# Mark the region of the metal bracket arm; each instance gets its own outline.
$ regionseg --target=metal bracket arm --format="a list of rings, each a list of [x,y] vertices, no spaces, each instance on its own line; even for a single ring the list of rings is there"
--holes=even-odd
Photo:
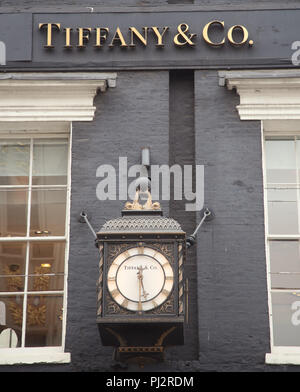
[[[95,241],[95,245],[98,249],[98,240],[97,235],[95,231],[91,225],[88,219],[88,217],[87,215],[83,210],[80,214],[79,222],[87,224],[94,237]]]
[[[202,218],[200,222],[195,230],[192,235],[189,236],[186,241],[187,248],[191,247],[196,241],[196,236],[198,231],[204,222],[208,217],[212,218],[212,213],[207,207],[204,211],[203,217]]]

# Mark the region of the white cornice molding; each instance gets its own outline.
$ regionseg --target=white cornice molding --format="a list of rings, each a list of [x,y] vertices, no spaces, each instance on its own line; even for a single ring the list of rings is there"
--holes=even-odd
[[[93,120],[96,108],[93,104],[94,98],[98,91],[105,92],[108,87],[116,87],[116,73],[60,72],[30,72],[28,73],[4,73],[0,74],[0,121],[89,121]]]
[[[219,71],[219,85],[225,86],[230,90],[235,89],[240,97],[240,104],[236,107],[238,111],[241,120],[277,120],[300,119],[300,70],[274,70],[252,71]]]

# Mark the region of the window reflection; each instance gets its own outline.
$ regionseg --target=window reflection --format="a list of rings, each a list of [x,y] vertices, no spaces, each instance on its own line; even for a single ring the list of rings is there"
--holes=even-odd
[[[29,140],[1,140],[0,145],[0,185],[24,185],[28,184],[29,172],[29,164],[30,144]]]
[[[272,292],[272,306],[273,322],[274,344],[276,346],[300,346],[300,339],[299,328],[294,321],[294,316],[295,311],[292,307],[293,303],[300,300],[299,292],[290,293],[288,292]]]
[[[64,286],[66,205],[68,176],[68,138],[30,138],[26,139],[12,139],[0,141],[0,236],[4,242],[0,241],[0,348],[15,347],[28,347],[61,346],[62,342],[62,311]],[[27,237],[28,233],[32,237],[43,237],[43,242],[35,238],[22,243],[18,237]],[[62,241],[44,241],[46,237],[61,236]],[[25,322],[26,326],[22,336],[22,327]],[[23,315],[23,305],[27,312]],[[9,242],[5,237],[12,237]]]
[[[33,236],[41,235],[62,236],[65,234],[66,203],[66,190],[56,190],[49,189],[45,190],[32,190],[31,217],[31,222],[30,235]]]
[[[46,243],[35,243],[31,244],[30,251],[29,273],[28,282],[28,291],[34,291],[63,290],[64,280],[65,243],[55,242]]]
[[[62,314],[63,300],[62,296],[50,295],[38,295],[40,296],[28,295],[26,318],[27,316],[26,328],[25,347],[57,346],[61,346],[62,332]]]
[[[2,320],[5,320],[5,325],[0,325],[0,348],[16,347],[20,347],[21,343],[22,328],[23,314],[23,295],[13,295],[11,296],[1,296],[1,301],[2,305],[1,308],[5,313],[5,315],[2,314]],[[9,330],[12,329],[12,331]]]
[[[24,290],[24,276],[25,272],[26,252],[26,243],[14,243],[16,242],[9,243],[0,243],[0,291],[5,292],[18,292]]]
[[[268,210],[269,232],[271,234],[296,234],[299,232],[298,225],[298,212],[297,193],[297,189],[268,189],[267,195],[268,199]]]
[[[26,236],[27,226],[27,199],[28,195],[27,191],[22,190],[0,189],[0,237],[15,236]]]
[[[294,139],[288,140],[272,139],[274,140],[267,140],[265,145],[266,149],[266,161],[267,183],[296,183],[296,147]]]
[[[33,152],[33,170],[32,185],[66,185],[67,183],[68,145],[67,139],[56,140],[50,139],[38,139],[34,141]]]

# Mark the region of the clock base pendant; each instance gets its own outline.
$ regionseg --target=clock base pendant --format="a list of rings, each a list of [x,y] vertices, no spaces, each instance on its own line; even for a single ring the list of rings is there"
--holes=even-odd
[[[163,217],[158,203],[146,203],[147,209],[136,203],[127,203],[121,217],[107,221],[97,234],[97,242],[100,254],[98,288],[97,321],[101,339],[103,346],[115,346],[115,359],[119,361],[145,363],[151,363],[164,360],[165,347],[184,344],[184,328],[185,301],[183,268],[184,264],[186,247],[186,236],[177,221],[171,218]]]
[[[174,326],[174,319],[167,323],[162,323],[154,320],[151,322],[135,324],[136,323],[120,323],[108,324],[103,320],[98,320],[98,323],[101,340],[107,345],[115,347],[115,360],[123,362],[147,364],[164,361],[165,347],[177,345],[184,341],[183,334],[183,322],[177,322]]]

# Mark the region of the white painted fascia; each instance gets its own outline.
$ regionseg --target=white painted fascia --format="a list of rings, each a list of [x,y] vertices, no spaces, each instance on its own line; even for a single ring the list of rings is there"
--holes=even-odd
[[[300,70],[273,70],[233,71],[219,71],[219,86],[225,86],[230,90],[235,89],[240,97],[240,103],[236,108],[239,114],[241,120],[281,120],[300,119]]]
[[[25,121],[92,121],[94,117],[96,108],[93,103],[94,98],[99,90],[102,94],[110,87],[115,87],[117,75],[115,73],[79,72],[51,72],[19,73],[0,73],[0,121],[10,122]]]

